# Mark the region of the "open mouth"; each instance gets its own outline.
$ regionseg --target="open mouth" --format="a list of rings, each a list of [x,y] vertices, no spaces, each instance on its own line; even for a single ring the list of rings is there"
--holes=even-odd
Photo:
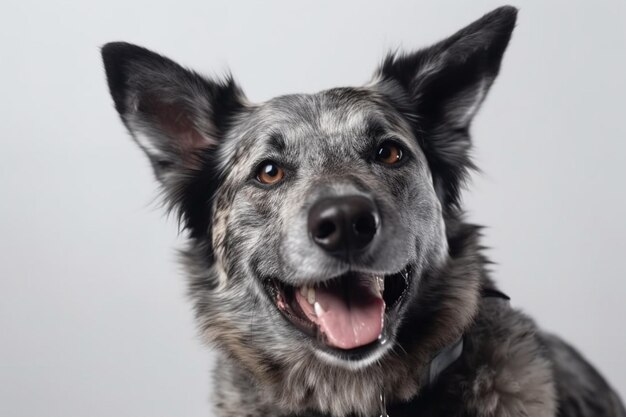
[[[358,272],[350,272],[327,281],[295,287],[274,278],[265,280],[266,288],[279,311],[296,327],[319,342],[322,347],[340,354],[353,353],[359,356],[386,342],[390,328],[409,288],[410,267],[406,267],[401,272],[387,275]]]

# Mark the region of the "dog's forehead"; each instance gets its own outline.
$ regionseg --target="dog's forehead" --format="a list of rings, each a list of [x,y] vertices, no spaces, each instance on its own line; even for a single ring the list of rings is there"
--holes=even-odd
[[[315,94],[299,94],[277,97],[267,102],[261,107],[259,116],[263,118],[270,129],[279,132],[288,138],[297,138],[303,135],[311,135],[329,137],[348,134],[361,134],[365,132],[369,125],[382,118],[380,111],[372,97],[368,92],[354,88],[344,88],[323,91]]]
[[[403,136],[411,136],[410,129],[382,96],[376,92],[365,88],[346,87],[327,90],[313,94],[296,94],[277,97],[257,106],[246,121],[244,130],[239,136],[244,138],[245,147],[251,152],[261,152],[277,139],[287,152],[291,150],[303,156],[308,151],[322,153],[329,149],[343,149],[347,151],[357,149],[368,144],[362,138],[372,137],[376,131]]]

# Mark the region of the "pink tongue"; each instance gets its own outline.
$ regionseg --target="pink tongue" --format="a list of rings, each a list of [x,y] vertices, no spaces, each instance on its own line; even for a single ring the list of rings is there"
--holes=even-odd
[[[378,339],[382,331],[384,318],[385,304],[381,297],[373,294],[367,287],[360,283],[351,282],[346,290],[339,285],[330,287],[317,287],[315,298],[324,311],[317,317],[312,305],[296,290],[296,300],[309,319],[317,324],[320,330],[326,337],[326,343],[330,346],[342,349],[351,349],[368,344]]]

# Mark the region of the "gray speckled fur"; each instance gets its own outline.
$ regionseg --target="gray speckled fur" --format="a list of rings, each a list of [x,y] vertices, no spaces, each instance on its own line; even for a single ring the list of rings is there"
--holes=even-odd
[[[472,165],[469,157],[471,120],[495,79],[515,22],[516,10],[506,6],[491,13],[442,42],[413,54],[389,56],[366,87],[330,89],[316,94],[282,96],[260,104],[249,103],[232,80],[211,81],[143,48],[119,42],[102,48],[110,89],[122,119],[151,161],[169,207],[179,212],[190,239],[180,256],[189,277],[189,292],[202,336],[217,352],[213,400],[219,417],[375,416],[380,392],[385,391],[390,416],[444,416],[624,417],[622,402],[595,370],[576,352],[558,338],[539,332],[533,321],[501,299],[481,297],[482,290],[493,287],[480,244],[480,227],[465,223],[458,193]],[[389,342],[361,362],[353,363],[321,353],[315,342],[284,319],[264,289],[263,278],[274,277],[295,286],[337,276],[350,269],[386,274],[396,273],[408,265],[412,269],[410,290],[394,322],[388,322]],[[319,198],[338,195],[365,195],[377,202],[382,226],[369,251],[349,265],[328,256],[310,241],[305,229],[308,210]],[[464,352],[431,386],[420,383],[434,354],[463,336]],[[378,144],[391,137],[405,148],[406,162],[394,169],[373,162],[372,155]],[[263,160],[273,160],[285,167],[285,180],[273,188],[258,185],[253,175]]]

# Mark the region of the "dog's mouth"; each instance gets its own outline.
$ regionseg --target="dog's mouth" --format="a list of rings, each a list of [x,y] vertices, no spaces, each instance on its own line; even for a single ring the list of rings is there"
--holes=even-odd
[[[266,287],[278,310],[296,327],[311,337],[315,338],[326,348],[342,354],[351,353],[364,353],[381,344],[385,343],[389,334],[390,320],[395,319],[395,314],[399,309],[409,288],[411,267],[405,267],[401,272],[387,275],[358,272],[351,272],[323,282],[295,287],[276,279],[265,279]]]

